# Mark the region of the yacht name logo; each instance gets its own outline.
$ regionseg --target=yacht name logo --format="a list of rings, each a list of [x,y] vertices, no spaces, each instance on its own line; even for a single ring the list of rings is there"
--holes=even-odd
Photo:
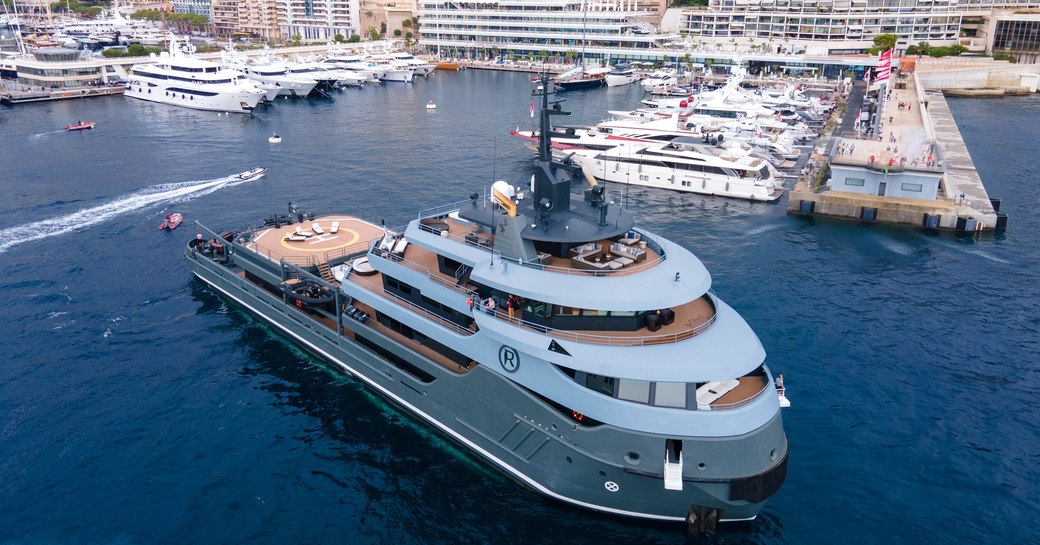
[[[513,373],[518,370],[520,363],[519,355],[516,349],[502,344],[499,351],[499,360],[502,367],[507,373]]]

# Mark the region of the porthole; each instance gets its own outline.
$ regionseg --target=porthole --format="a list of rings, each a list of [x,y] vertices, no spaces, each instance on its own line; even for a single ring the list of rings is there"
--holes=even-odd
[[[638,452],[634,451],[628,451],[625,455],[625,461],[632,465],[638,465],[641,460],[641,456]]]
[[[571,458],[569,456],[565,457],[567,463],[573,463]]]
[[[775,448],[771,449],[769,453],[769,457],[771,461],[776,461],[777,457],[777,451]]]
[[[706,468],[706,463],[702,462],[699,462],[697,466],[699,470],[705,470]]]
[[[605,477],[606,475],[605,471],[601,470],[597,473],[599,473],[599,475]]]

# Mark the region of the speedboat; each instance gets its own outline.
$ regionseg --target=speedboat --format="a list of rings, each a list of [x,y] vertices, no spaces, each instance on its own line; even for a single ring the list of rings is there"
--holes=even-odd
[[[78,121],[76,124],[66,125],[65,128],[66,131],[79,131],[89,129],[93,129],[97,123],[93,122],[84,122]]]
[[[244,181],[258,179],[262,177],[266,174],[267,169],[262,167],[258,167],[251,170],[240,173],[233,176],[233,177]]]
[[[436,104],[431,100],[426,105],[426,109],[429,110],[433,110],[437,108]]]

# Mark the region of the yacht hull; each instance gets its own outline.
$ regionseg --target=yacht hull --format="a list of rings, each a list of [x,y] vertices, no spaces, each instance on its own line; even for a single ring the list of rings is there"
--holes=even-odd
[[[184,254],[195,276],[224,297],[270,325],[279,334],[334,365],[404,411],[421,420],[530,489],[563,502],[611,514],[665,521],[684,521],[692,508],[717,509],[720,521],[752,520],[785,479],[788,446],[779,412],[758,429],[733,437],[680,437],[690,457],[680,490],[665,490],[662,460],[665,438],[658,435],[638,433],[608,425],[579,426],[571,417],[488,368],[500,363],[482,361],[464,374],[450,371],[368,325],[342,317],[345,332],[312,318],[305,309],[298,309],[277,293],[247,278],[279,274],[278,263],[269,263],[232,242],[231,263],[221,264],[191,249]],[[429,374],[423,381],[353,340],[358,336]],[[480,342],[497,352],[500,341],[475,335],[460,338],[455,350],[473,349]],[[750,452],[767,451],[771,445],[783,445],[770,461],[749,463]],[[443,338],[445,333],[427,322],[424,333]],[[532,362],[537,356],[521,351],[519,357]],[[410,311],[398,309],[401,321]],[[233,261],[242,258],[241,267]]]
[[[575,155],[574,160],[591,171],[596,178],[604,181],[679,191],[757,201],[775,202],[783,195],[782,186],[758,185],[752,180],[702,173],[697,173],[650,165],[636,166],[615,161]]]
[[[628,85],[639,81],[639,76],[635,74],[607,74],[605,78],[606,84],[609,87]]]
[[[177,106],[201,110],[235,113],[250,113],[266,95],[262,93],[222,93],[211,96],[207,94],[175,91],[164,91],[161,87],[148,88],[147,84],[137,85],[132,79],[124,94],[128,97]]]

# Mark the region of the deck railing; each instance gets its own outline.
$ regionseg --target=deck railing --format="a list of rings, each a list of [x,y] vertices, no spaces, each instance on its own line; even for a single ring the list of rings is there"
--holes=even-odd
[[[374,247],[371,253],[388,260],[400,264],[419,273],[425,274],[428,279],[436,283],[467,296],[475,296],[477,292],[457,285],[452,281],[422,265],[412,260],[389,251]]]
[[[592,334],[558,329],[509,316],[507,312],[497,307],[493,312],[481,306],[473,312],[482,312],[504,321],[542,333],[557,339],[570,340],[587,344],[614,346],[644,346],[674,343],[694,337],[706,331],[714,322],[717,318],[717,311],[706,321],[688,329],[674,333],[661,335],[627,336]],[[717,298],[713,292],[709,290],[707,294],[712,301],[713,307],[717,309]]]
[[[633,273],[650,268],[666,260],[666,255],[660,240],[655,236],[644,230],[637,228],[632,229],[641,235],[641,240],[646,242],[648,248],[654,251],[658,255],[653,259],[637,264],[632,264],[616,270],[580,269],[564,266],[543,264],[541,256],[531,260],[523,260],[505,256],[500,252],[493,249],[493,241],[485,237],[469,233],[465,235],[454,234],[450,232],[432,225],[423,224],[420,220],[418,227],[420,231],[426,232],[464,244],[491,252],[495,258],[522,266],[557,273],[590,276],[619,276]]]
[[[436,314],[429,311],[414,303],[394,294],[387,292],[382,285],[375,283],[355,274],[351,274],[349,278],[343,280],[356,283],[368,289],[376,294],[388,299],[405,307],[436,323],[461,335],[467,336],[474,335],[475,331],[461,326]]]
[[[713,403],[709,405],[711,411],[730,410],[750,404],[768,391],[776,392],[775,388],[770,388],[768,381],[767,381],[764,387],[760,390],[752,395],[740,400],[734,402],[722,404],[718,403]]]

